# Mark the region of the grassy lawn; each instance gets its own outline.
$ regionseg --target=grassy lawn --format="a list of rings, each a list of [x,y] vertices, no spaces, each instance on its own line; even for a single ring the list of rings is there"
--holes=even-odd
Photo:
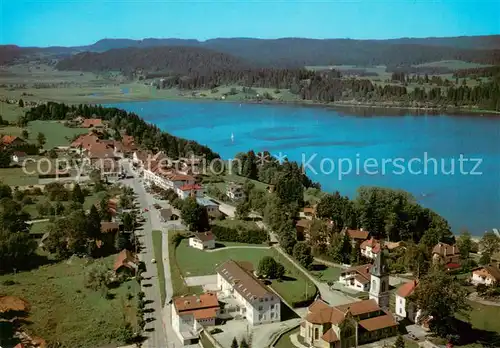
[[[158,278],[159,282],[162,306],[165,302],[166,297],[165,278],[163,261],[162,250],[162,232],[158,230],[153,230],[152,233],[153,242],[154,256],[157,262],[156,264],[157,266]]]
[[[323,282],[334,281],[338,281],[342,269],[338,267],[331,267],[325,266],[321,264],[314,264],[311,273],[321,281]]]
[[[44,221],[46,222],[39,222],[31,224],[30,230],[30,234],[43,234],[48,231],[48,228],[51,223],[48,221]]]
[[[231,249],[223,249],[213,252],[206,252],[188,247],[188,240],[183,240],[175,252],[175,258],[179,274],[175,278],[183,276],[197,276],[215,274],[215,268],[220,264],[230,259],[238,261],[249,261],[257,268],[259,261],[265,256],[271,256],[284,265],[286,272],[285,280],[281,281],[273,281],[271,287],[274,289],[290,304],[306,299],[306,294],[310,296],[316,293],[316,289],[313,283],[299,270],[284,257],[274,249],[257,249],[253,248]],[[174,271],[172,268],[172,279],[174,276]],[[174,278],[171,282],[175,283]]]
[[[288,332],[282,336],[281,337],[276,343],[274,346],[274,348],[288,348],[293,347],[293,345],[290,340],[290,337],[291,335],[299,333],[299,329],[298,328]]]
[[[108,291],[115,297],[108,300],[99,292],[84,288],[84,275],[88,261],[82,259],[74,258],[70,260],[54,264],[42,266],[32,271],[0,276],[0,294],[19,296],[31,303],[31,310],[26,330],[34,335],[45,339],[49,346],[92,348],[109,344],[123,345],[121,332],[127,321],[136,327],[137,321],[136,295],[139,291],[139,285],[134,279],[122,284],[117,288]],[[116,254],[94,262],[103,262],[110,268],[112,267]],[[14,280],[16,284],[8,286],[2,284],[7,280]]]
[[[36,163],[30,162],[26,164],[25,169],[21,167],[17,167],[3,168],[0,169],[0,180],[5,184],[12,186],[25,186],[34,185],[38,184],[38,177],[36,173],[36,169],[37,167]]]
[[[500,307],[496,306],[488,306],[484,305],[474,302],[469,302],[472,307],[470,314],[470,319],[468,320],[473,326],[475,328],[483,330],[496,332],[500,332]]]
[[[37,143],[37,137],[39,132],[45,134],[46,140],[44,147],[46,149],[50,149],[57,146],[68,146],[72,138],[77,135],[88,133],[88,129],[80,128],[70,128],[65,126],[61,123],[56,121],[31,121],[28,126],[29,138],[30,142]]]
[[[4,102],[0,102],[0,113],[5,121],[13,122],[17,121],[19,117],[24,115],[24,110],[21,108],[16,104],[8,104]]]

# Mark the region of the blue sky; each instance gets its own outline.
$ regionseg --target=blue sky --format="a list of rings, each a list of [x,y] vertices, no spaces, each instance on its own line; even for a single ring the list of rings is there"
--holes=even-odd
[[[345,1],[285,1],[250,1],[246,0],[222,1],[150,1],[61,0],[0,0],[0,44],[16,44],[22,46],[65,46],[86,45],[103,38],[128,38],[139,39],[149,37],[164,38],[168,37],[206,39],[220,37],[250,37],[267,38],[290,37],[379,39],[387,38],[500,34],[500,0],[467,0],[463,1],[399,0],[385,1],[373,0]]]

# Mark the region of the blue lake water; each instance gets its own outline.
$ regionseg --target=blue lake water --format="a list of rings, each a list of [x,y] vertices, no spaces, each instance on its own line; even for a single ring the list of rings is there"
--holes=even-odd
[[[306,167],[312,180],[320,182],[324,191],[331,192],[337,190],[353,198],[358,187],[363,185],[380,186],[403,189],[412,193],[422,205],[433,209],[448,219],[456,234],[463,228],[467,228],[474,234],[481,234],[486,230],[500,227],[500,117],[430,115],[426,116],[357,116],[326,108],[189,101],[148,101],[120,103],[112,105],[139,114],[147,121],[174,135],[195,140],[210,147],[224,158],[232,158],[239,152],[253,150],[285,155],[288,159],[311,164]],[[340,175],[340,163],[344,174]]]

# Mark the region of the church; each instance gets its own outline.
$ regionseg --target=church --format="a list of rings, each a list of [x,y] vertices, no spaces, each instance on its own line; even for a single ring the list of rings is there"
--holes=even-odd
[[[310,305],[306,316],[300,327],[300,335],[304,342],[312,347],[325,348],[344,348],[353,347],[397,335],[399,326],[389,311],[389,272],[385,262],[385,253],[379,252],[376,257],[373,265],[370,270],[370,290],[369,299],[333,307],[320,299]]]

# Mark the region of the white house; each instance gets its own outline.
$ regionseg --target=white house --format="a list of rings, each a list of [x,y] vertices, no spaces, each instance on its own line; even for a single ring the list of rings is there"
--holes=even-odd
[[[342,271],[339,277],[339,282],[345,286],[351,289],[359,291],[366,291],[366,292],[370,290],[370,270],[372,266],[371,264],[367,264],[359,266],[351,267]]]
[[[176,187],[176,192],[179,197],[179,198],[184,199],[193,196],[197,198],[202,198],[204,195],[204,189],[201,185],[197,184],[187,184],[179,187]]]
[[[419,281],[413,280],[406,283],[399,287],[396,293],[395,299],[396,303],[395,310],[396,308],[396,315],[401,318],[408,318],[412,322],[417,322],[419,313],[414,303],[409,300],[409,298],[413,293],[418,284]]]
[[[234,297],[238,303],[236,310],[241,315],[246,318],[250,325],[256,325],[281,321],[281,300],[275,293],[271,291],[258,279],[253,275],[253,267],[250,263],[244,262],[237,262],[232,260],[228,260],[217,267],[217,285],[224,295]]]
[[[215,237],[212,232],[198,232],[200,233],[195,233],[194,236],[190,237],[188,243],[189,246],[200,250],[213,249],[215,248],[215,241],[216,243]]]
[[[237,200],[244,199],[245,195],[243,191],[243,186],[239,184],[233,183],[232,182],[228,184],[226,194],[229,198],[233,200]]]
[[[371,259],[374,259],[381,249],[379,241],[373,238],[371,238],[368,240],[363,241],[360,246],[361,250],[361,255]]]
[[[209,216],[217,216],[221,214],[219,208],[218,204],[215,203],[209,199],[203,197],[197,197],[196,200],[198,204],[202,206],[206,209]]]
[[[173,329],[183,345],[197,343],[200,333],[205,326],[214,326],[220,309],[217,295],[213,293],[206,293],[198,296],[194,295],[177,297],[172,300],[173,304],[171,312],[172,324]]]
[[[177,173],[172,173],[165,176],[168,181],[168,186],[169,184],[170,188],[175,189],[179,187],[193,185],[195,184],[195,180],[194,176]]]
[[[19,151],[14,151],[12,155],[12,161],[18,163],[23,162],[27,155],[25,152]]]
[[[473,270],[472,273],[471,282],[475,285],[483,284],[489,286],[500,282],[500,270],[497,266],[493,265],[488,265],[480,267]]]

